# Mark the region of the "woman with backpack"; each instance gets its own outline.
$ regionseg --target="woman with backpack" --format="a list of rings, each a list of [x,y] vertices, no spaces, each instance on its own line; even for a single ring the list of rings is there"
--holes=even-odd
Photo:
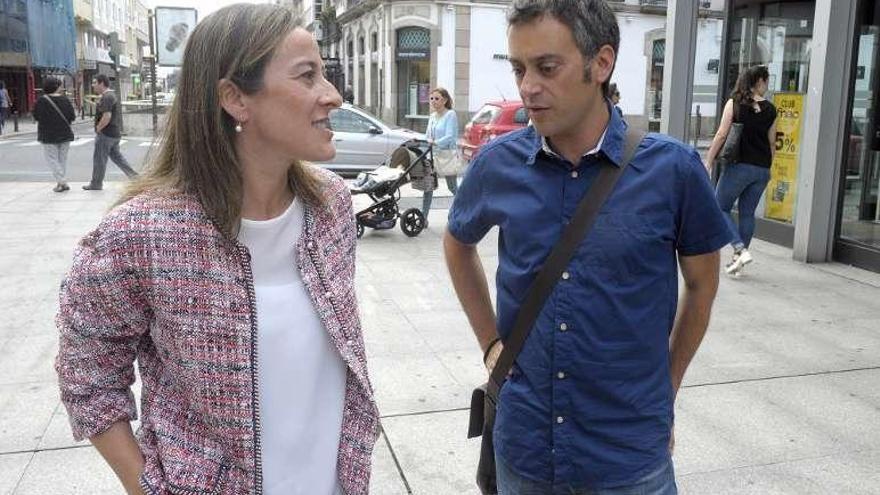
[[[764,98],[768,89],[769,73],[765,66],[755,66],[741,73],[737,81],[731,98],[725,105],[720,125],[706,158],[707,169],[711,170],[712,165],[726,141],[733,124],[742,124],[742,130],[738,144],[738,159],[732,163],[726,163],[716,190],[717,200],[728,221],[732,234],[733,259],[724,268],[729,275],[738,275],[744,266],[754,259],[748,250],[755,228],[755,211],[770,179],[770,169],[773,161],[777,111],[774,105]],[[731,210],[735,201],[738,205],[738,224],[732,219]]]
[[[55,77],[46,77],[43,86],[44,94],[37,101],[33,114],[34,118],[37,122],[38,134],[38,141],[42,144],[47,162],[56,182],[53,191],[60,193],[70,190],[66,180],[66,164],[70,142],[74,140],[71,124],[75,119],[75,112],[68,98],[61,93],[61,81]]]

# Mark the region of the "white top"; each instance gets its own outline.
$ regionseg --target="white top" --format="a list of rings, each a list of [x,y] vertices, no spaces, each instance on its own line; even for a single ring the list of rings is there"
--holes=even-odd
[[[296,199],[281,216],[265,221],[242,220],[238,239],[250,250],[255,291],[258,332],[258,368],[261,432],[263,484],[265,495],[341,495],[337,474],[337,458],[344,403],[346,380],[346,366],[328,336],[297,270],[295,248],[303,230],[304,210],[300,201]]]

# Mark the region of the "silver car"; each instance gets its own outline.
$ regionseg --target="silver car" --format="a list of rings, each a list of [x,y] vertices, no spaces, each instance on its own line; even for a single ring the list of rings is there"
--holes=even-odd
[[[362,109],[349,104],[344,104],[339,108],[330,112],[331,125],[334,135],[333,139],[337,154],[333,160],[319,164],[342,175],[354,175],[359,172],[372,170],[383,164],[402,143],[414,138],[424,139],[424,135],[410,130],[390,126]]]

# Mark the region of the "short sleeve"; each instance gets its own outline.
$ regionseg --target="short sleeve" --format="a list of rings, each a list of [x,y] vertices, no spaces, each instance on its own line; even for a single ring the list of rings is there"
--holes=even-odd
[[[115,100],[110,92],[105,92],[101,97],[99,101],[98,107],[98,111],[103,112],[109,112],[112,110]]]
[[[477,244],[493,226],[486,219],[485,211],[487,200],[485,170],[487,164],[484,158],[485,154],[480,154],[472,161],[456,194],[449,215],[447,228],[451,235],[464,244]]]
[[[681,256],[692,256],[710,253],[718,250],[730,242],[732,236],[725,218],[719,206],[709,178],[696,151],[691,150],[688,154],[686,166],[682,172],[682,178],[679,183],[676,249]]]

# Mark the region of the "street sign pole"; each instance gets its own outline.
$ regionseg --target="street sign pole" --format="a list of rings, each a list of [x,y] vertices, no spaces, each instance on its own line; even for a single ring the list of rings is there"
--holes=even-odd
[[[155,19],[154,12],[151,8],[148,12],[149,22],[149,37],[151,54],[150,52],[151,90],[152,124],[153,132],[155,136],[158,132],[157,94],[156,77],[156,54],[157,50],[155,44]]]

